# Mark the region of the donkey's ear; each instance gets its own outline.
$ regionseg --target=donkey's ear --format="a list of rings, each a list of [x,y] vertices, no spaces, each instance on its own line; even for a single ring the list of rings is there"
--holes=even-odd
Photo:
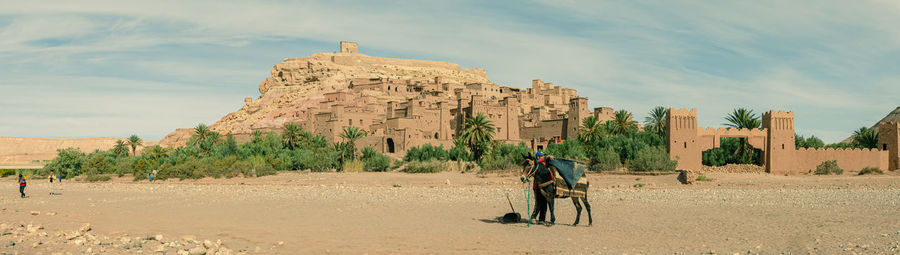
[[[532,154],[528,153],[524,153],[523,155],[522,153],[522,157],[527,160],[534,160],[534,158]]]

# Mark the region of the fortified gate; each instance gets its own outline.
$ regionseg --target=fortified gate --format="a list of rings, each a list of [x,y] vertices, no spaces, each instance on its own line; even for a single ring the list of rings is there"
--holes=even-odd
[[[778,174],[801,173],[814,170],[817,165],[827,160],[837,160],[840,167],[846,170],[859,170],[865,167],[878,167],[882,169],[897,169],[900,164],[900,124],[892,123],[879,126],[879,149],[795,149],[794,112],[770,111],[762,114],[762,129],[706,128],[699,128],[696,109],[687,110],[670,108],[667,115],[667,130],[666,141],[670,159],[678,161],[677,169],[698,171],[702,166],[702,151],[720,147],[721,138],[728,137],[745,138],[753,148],[760,149],[763,155],[762,159],[766,172]]]

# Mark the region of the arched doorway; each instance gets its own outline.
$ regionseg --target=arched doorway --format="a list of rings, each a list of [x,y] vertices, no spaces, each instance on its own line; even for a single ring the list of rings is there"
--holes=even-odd
[[[394,142],[392,138],[388,138],[386,139],[387,149],[388,153],[395,153],[395,151]]]

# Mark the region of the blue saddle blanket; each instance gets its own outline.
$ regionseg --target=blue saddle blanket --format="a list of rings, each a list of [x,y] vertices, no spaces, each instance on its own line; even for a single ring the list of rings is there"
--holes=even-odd
[[[550,161],[549,164],[557,169],[557,173],[565,180],[570,189],[574,188],[579,179],[584,176],[585,172],[585,163],[573,160],[558,158],[554,158],[556,159]]]

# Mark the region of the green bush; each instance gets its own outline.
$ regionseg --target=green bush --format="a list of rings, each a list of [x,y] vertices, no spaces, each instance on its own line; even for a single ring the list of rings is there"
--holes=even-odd
[[[524,160],[524,156],[531,154],[531,150],[523,143],[516,144],[494,143],[483,157],[480,166],[482,170],[489,171],[494,170],[517,169],[521,167],[520,165]]]
[[[121,177],[126,174],[133,174],[133,158],[125,157],[121,157],[116,159],[114,166],[114,171],[117,176]]]
[[[370,147],[366,147],[363,151],[363,155],[362,159],[365,163],[364,168],[365,171],[380,172],[386,171],[390,166],[390,158],[386,155],[377,152]]]
[[[17,173],[17,170],[11,169],[0,169],[0,177],[5,177],[18,174]]]
[[[361,172],[364,170],[365,166],[365,162],[361,160],[352,160],[354,161],[349,161],[343,164],[342,168],[341,169],[342,172]]]
[[[843,170],[839,167],[837,161],[835,160],[830,160],[824,162],[817,166],[816,170],[814,173],[817,175],[829,175],[833,174],[835,175],[839,175],[843,174]]]
[[[441,161],[435,160],[430,160],[428,161],[412,161],[406,163],[406,168],[403,172],[412,173],[437,173],[443,171],[443,166]]]
[[[440,146],[434,146],[430,144],[425,144],[420,147],[413,147],[407,150],[407,152],[404,156],[403,160],[407,162],[412,161],[426,161],[434,159],[435,160],[444,160],[448,158],[448,152],[444,150],[442,145]]]
[[[147,159],[148,158],[138,157],[134,162],[131,167],[134,178],[134,181],[147,179],[149,173],[158,167],[158,165],[155,161]],[[156,175],[154,178],[158,178]]]
[[[338,162],[339,152],[331,148],[325,149],[302,149],[295,153],[295,163],[296,169],[308,169],[314,172],[322,172],[337,168]]]
[[[591,160],[592,164],[590,168],[593,171],[609,171],[618,169],[622,167],[619,156],[611,147],[606,147],[608,148],[603,148],[597,151]]]
[[[111,180],[111,177],[107,175],[90,174],[86,176],[85,181],[90,182],[103,182]]]
[[[267,161],[265,157],[261,156],[253,156],[247,159],[249,165],[249,171],[245,171],[244,177],[250,176],[257,177],[272,175],[276,174],[277,170],[271,165]]]
[[[83,167],[83,172],[89,174],[87,175],[107,174],[113,173],[115,170],[113,163],[109,161],[108,157],[100,153],[92,153],[87,161]]]
[[[762,161],[762,152],[758,149],[754,149],[749,155],[747,159],[733,153],[740,147],[740,138],[726,137],[725,138],[721,138],[720,147],[707,150],[702,152],[702,164],[709,166],[722,166],[728,164],[755,164],[760,165]]]
[[[884,173],[880,168],[874,167],[865,167],[859,171],[858,175],[874,174],[879,175],[884,174]]]
[[[555,157],[571,159],[577,160],[586,159],[587,156],[581,143],[576,140],[571,140],[566,140],[561,143],[550,143],[544,153],[548,155],[552,155]]]
[[[699,175],[696,179],[696,181],[700,181],[707,182],[713,181],[713,179],[706,177],[708,176],[703,175]]]
[[[76,148],[57,149],[58,155],[49,164],[45,165],[41,172],[43,176],[46,175],[51,171],[55,171],[57,175],[61,175],[68,179],[70,179],[81,174],[82,170],[82,166],[86,160],[85,154]]]
[[[656,146],[654,147],[648,147],[637,151],[634,160],[629,161],[628,169],[632,171],[674,171],[678,162],[669,159],[669,156],[665,149],[661,147]]]

